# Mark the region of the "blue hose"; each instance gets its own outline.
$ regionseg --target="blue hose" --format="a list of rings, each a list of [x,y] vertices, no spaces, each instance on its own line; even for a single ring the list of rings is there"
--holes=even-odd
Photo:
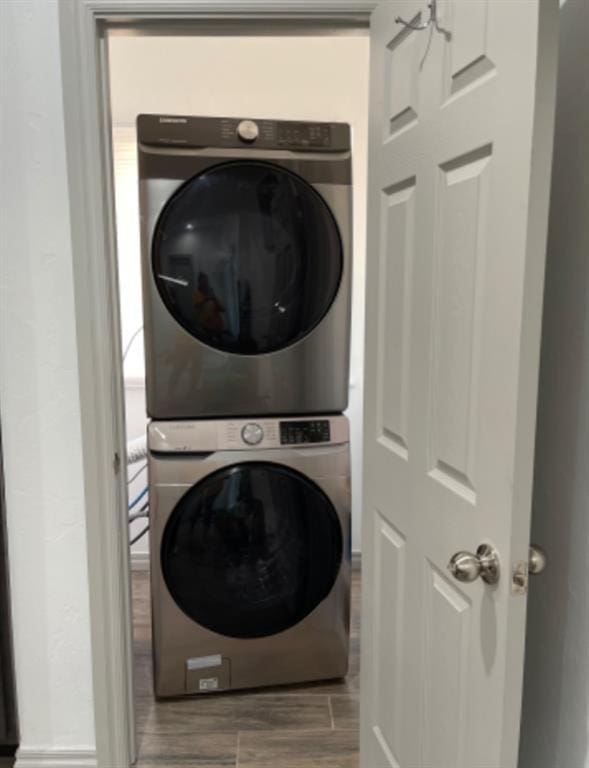
[[[146,486],[140,493],[129,505],[129,510],[130,510],[147,494],[148,490],[148,486]]]

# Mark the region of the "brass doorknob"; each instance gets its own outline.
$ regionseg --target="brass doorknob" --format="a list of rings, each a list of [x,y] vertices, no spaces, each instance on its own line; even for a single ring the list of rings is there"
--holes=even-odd
[[[448,569],[457,580],[466,583],[473,582],[480,576],[482,580],[488,584],[494,584],[498,582],[500,573],[499,557],[495,549],[490,544],[481,544],[478,548],[476,554],[462,551],[455,554],[451,559],[448,565]]]
[[[536,545],[530,545],[529,553],[528,574],[535,575],[542,573],[545,569],[547,564],[547,558],[546,554],[542,548]]]

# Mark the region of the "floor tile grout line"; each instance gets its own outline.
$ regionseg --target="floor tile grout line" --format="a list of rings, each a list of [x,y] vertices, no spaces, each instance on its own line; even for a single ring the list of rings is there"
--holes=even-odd
[[[250,735],[269,734],[277,732],[289,735],[302,733],[311,735],[313,734],[329,732],[336,728],[319,726],[311,727],[272,727],[270,724],[263,727],[249,728],[244,728],[237,733]],[[152,738],[163,738],[172,735],[168,729],[160,732],[156,731],[145,731],[140,735]],[[225,736],[230,735],[231,731],[223,730],[213,729],[206,731],[207,735],[218,736]],[[183,737],[192,733],[193,731],[174,733],[173,735]]]
[[[335,732],[335,725],[333,712],[332,701],[332,697],[330,694],[328,697],[328,705],[329,713],[331,721],[331,730]]]

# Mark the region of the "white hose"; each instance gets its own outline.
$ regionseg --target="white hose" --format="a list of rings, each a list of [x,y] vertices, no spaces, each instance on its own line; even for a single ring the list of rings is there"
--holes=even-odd
[[[140,326],[132,335],[125,348],[123,355],[123,363],[124,363],[128,353],[135,339],[141,332],[143,330],[143,326]]]
[[[127,443],[127,464],[130,465],[147,458],[147,443],[146,436],[142,436],[132,440]]]

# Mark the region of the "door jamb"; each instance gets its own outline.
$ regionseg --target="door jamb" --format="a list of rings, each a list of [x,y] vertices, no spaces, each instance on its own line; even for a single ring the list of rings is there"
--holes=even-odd
[[[70,0],[59,4],[60,40],[72,245],[86,521],[97,761],[99,768],[126,767],[136,758],[134,719],[131,611],[126,482],[121,467],[125,465],[124,397],[118,291],[107,52],[105,30],[112,24],[139,25],[146,22],[271,21],[315,24],[328,22],[366,25],[378,0]]]

